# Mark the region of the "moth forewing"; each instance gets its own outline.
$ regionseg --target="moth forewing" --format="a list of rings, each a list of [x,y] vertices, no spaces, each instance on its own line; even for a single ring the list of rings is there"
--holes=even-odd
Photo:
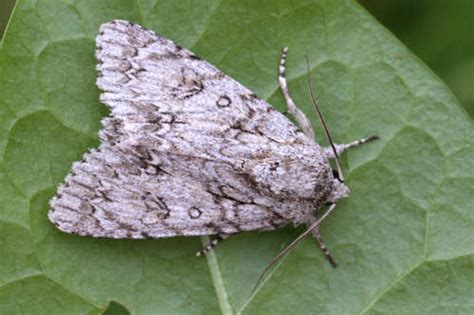
[[[85,236],[116,238],[156,238],[180,236],[218,235],[219,240],[244,231],[276,229],[291,223],[314,226],[314,211],[329,202],[334,204],[348,192],[329,166],[328,160],[350,147],[366,142],[369,138],[348,144],[334,145],[336,152],[316,145],[311,124],[290,98],[285,76],[286,51],[281,59],[279,81],[291,112],[302,126],[302,131],[282,114],[247,88],[183,47],[140,26],[126,21],[114,20],[102,25],[96,40],[96,51],[98,75],[97,84],[102,91],[100,99],[110,110],[110,115],[102,120],[103,128],[100,133],[101,145],[85,154],[82,161],[74,163],[64,182],[50,203],[49,219],[62,231]],[[317,224],[313,234],[323,248]],[[209,249],[217,244],[217,240],[210,243]]]

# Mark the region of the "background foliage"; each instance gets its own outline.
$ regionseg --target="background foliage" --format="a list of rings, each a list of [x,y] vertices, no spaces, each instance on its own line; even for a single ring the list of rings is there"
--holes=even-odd
[[[359,0],[360,3],[422,60],[438,75],[442,78],[453,91],[462,105],[473,118],[474,114],[474,41],[470,40],[474,31],[474,2],[470,0],[454,0],[450,1],[440,0],[387,0],[383,1],[375,0]],[[0,5],[0,38],[5,27],[15,0],[1,0]]]
[[[262,2],[229,0],[220,2],[129,0],[112,1],[24,0],[16,7],[0,53],[0,299],[0,314],[102,314],[112,300],[108,313],[129,312],[136,314],[236,314],[281,314],[285,313],[366,314],[384,313],[423,314],[467,313],[473,308],[474,280],[474,217],[471,201],[474,174],[472,121],[443,83],[361,7],[353,1],[280,1]],[[46,220],[47,202],[71,166],[88,148],[96,146],[100,118],[108,113],[98,101],[99,92],[95,86],[94,38],[100,24],[113,18],[128,19],[155,30],[189,48],[254,90],[281,110],[284,103],[275,82],[280,46],[290,46],[288,75],[295,100],[314,119],[306,90],[304,54],[308,54],[312,64],[314,82],[322,108],[337,140],[346,141],[377,132],[383,140],[350,152],[344,159],[347,181],[353,192],[323,226],[323,235],[340,263],[338,270],[332,269],[317,250],[313,240],[307,239],[279,265],[256,294],[248,297],[259,273],[271,258],[299,232],[291,228],[267,233],[249,233],[231,238],[204,260],[191,255],[201,245],[198,238],[179,238],[139,241],[83,238],[60,233]]]
[[[473,118],[474,114],[474,41],[472,37],[474,30],[474,1],[468,0],[455,0],[451,1],[439,0],[393,0],[389,1],[367,0],[360,0],[360,2],[436,73],[444,80],[458,98],[460,102]]]

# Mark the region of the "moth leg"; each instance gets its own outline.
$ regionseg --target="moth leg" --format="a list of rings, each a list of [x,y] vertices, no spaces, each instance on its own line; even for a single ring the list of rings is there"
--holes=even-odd
[[[231,234],[219,234],[215,237],[217,238],[212,239],[209,243],[196,253],[195,255],[199,257],[205,255],[218,245],[220,242],[228,238]]]
[[[330,263],[333,267],[337,267],[337,264],[330,251],[322,239],[320,231],[320,226],[318,226],[312,230],[312,234],[316,241],[320,249],[323,253],[325,257]],[[318,220],[317,216],[312,216],[309,222],[308,221],[308,225],[310,225]]]
[[[337,267],[337,263],[333,257],[330,251],[322,239],[320,234],[320,230],[319,226],[312,230],[312,234],[315,239],[317,242],[320,249],[323,253],[325,257],[330,263],[333,267]]]
[[[288,111],[295,119],[300,127],[307,136],[315,141],[315,135],[314,131],[310,122],[302,111],[298,109],[295,103],[291,97],[289,93],[288,86],[286,78],[286,61],[288,50],[287,46],[282,49],[282,53],[279,68],[279,75],[278,79],[280,87],[287,103]]]
[[[372,136],[364,138],[345,144],[334,144],[335,147],[338,155],[340,155],[345,151],[350,148],[355,147],[368,142],[379,139],[381,139],[377,136]],[[335,158],[334,153],[332,147],[325,147],[324,150],[324,154],[329,158]]]

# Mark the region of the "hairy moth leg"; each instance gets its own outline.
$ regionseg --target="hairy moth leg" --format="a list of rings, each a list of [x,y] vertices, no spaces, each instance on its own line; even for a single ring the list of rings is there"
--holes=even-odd
[[[380,139],[380,137],[376,136],[371,136],[369,137],[364,138],[345,144],[334,144],[335,147],[338,155],[340,155],[348,149],[358,146],[365,143]],[[335,158],[334,152],[332,148],[333,147],[325,147],[324,150],[325,155],[329,158]]]
[[[310,122],[305,115],[296,105],[289,93],[288,86],[286,78],[286,61],[288,50],[287,46],[282,49],[282,53],[280,61],[278,81],[281,89],[286,101],[289,113],[294,117],[297,122],[299,126],[308,137],[315,140],[315,136],[314,131]]]
[[[215,238],[210,241],[209,243],[196,253],[196,256],[200,257],[205,255],[213,249],[222,241],[228,238],[231,234],[218,234]]]
[[[322,251],[325,257],[330,263],[333,267],[337,267],[337,263],[333,257],[330,251],[322,239],[320,234],[320,230],[319,226],[312,230],[312,234],[316,241],[320,250]],[[312,223],[317,221],[317,218],[314,218],[308,225]]]
[[[331,203],[329,207],[320,218],[317,219],[313,217],[311,219],[307,224],[307,229],[288,245],[281,251],[275,257],[265,268],[260,275],[252,291],[252,295],[259,286],[268,271],[279,261],[292,249],[303,239],[310,234],[312,234],[315,228],[317,228],[336,207],[337,203]]]

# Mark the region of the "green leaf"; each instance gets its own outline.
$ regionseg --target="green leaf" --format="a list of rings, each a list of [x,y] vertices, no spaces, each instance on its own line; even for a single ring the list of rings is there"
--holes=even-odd
[[[462,105],[473,119],[474,115],[474,93],[473,84],[474,62],[474,41],[465,39],[470,38],[474,30],[474,24],[472,20],[474,13],[474,7],[470,0],[455,0],[451,1],[437,0],[419,0],[415,1],[409,0],[388,1],[358,0],[374,15],[419,57],[450,86]]]
[[[472,204],[474,181],[473,148],[474,130],[472,122],[443,83],[355,2],[342,0],[264,1],[175,1],[129,0],[111,1],[25,0],[19,2],[7,30],[0,56],[0,314],[97,314],[114,312],[138,314],[284,314],[335,314],[388,313],[425,314],[468,313],[473,309],[474,281],[474,215]],[[119,240],[84,238],[59,232],[47,221],[48,202],[74,161],[79,160],[86,150],[97,145],[101,118],[108,113],[98,100],[99,92],[95,85],[94,39],[101,23],[118,18],[139,23],[189,48],[250,88],[281,110],[286,109],[276,81],[280,47],[289,46],[288,74],[293,97],[317,126],[307,93],[305,54],[309,57],[316,92],[334,138],[343,142],[374,134],[380,135],[383,140],[348,152],[344,158],[344,170],[353,195],[340,203],[336,212],[323,224],[322,234],[341,266],[335,270],[325,261],[312,239],[305,240],[278,265],[255,294],[248,297],[258,275],[275,254],[301,232],[291,227],[279,231],[248,233],[232,237],[205,259],[192,255],[201,245],[199,238],[176,238],[152,240]]]

